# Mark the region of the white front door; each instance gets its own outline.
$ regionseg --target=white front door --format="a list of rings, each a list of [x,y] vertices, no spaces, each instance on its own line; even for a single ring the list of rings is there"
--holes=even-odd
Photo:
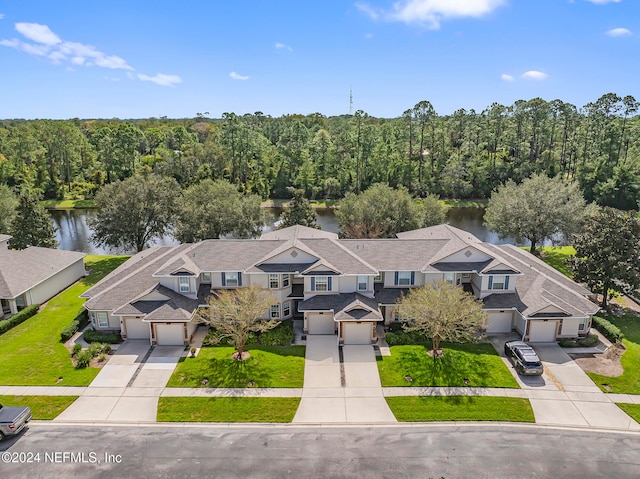
[[[529,320],[529,342],[552,342],[556,340],[557,322],[556,320]]]
[[[185,341],[184,336],[184,327],[183,323],[156,323],[154,325],[156,333],[156,345],[184,345]]]
[[[343,344],[358,345],[371,344],[372,342],[373,325],[376,323],[368,322],[359,322],[343,321],[341,324],[343,335]]]

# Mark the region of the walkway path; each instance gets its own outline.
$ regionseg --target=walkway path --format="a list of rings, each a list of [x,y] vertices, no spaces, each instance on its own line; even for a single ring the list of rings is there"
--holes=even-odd
[[[335,336],[308,335],[307,339],[304,384],[301,401],[293,421],[295,423],[395,423],[396,419],[391,412],[382,393],[373,347],[369,346],[343,346],[342,351],[342,359]]]

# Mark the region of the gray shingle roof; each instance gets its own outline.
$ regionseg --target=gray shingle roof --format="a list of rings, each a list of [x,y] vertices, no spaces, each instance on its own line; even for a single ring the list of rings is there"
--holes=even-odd
[[[14,298],[44,281],[48,278],[70,266],[84,258],[85,253],[47,248],[37,247],[29,247],[23,250],[16,250],[0,249],[0,297],[7,298]]]
[[[357,240],[341,240],[340,243],[369,264],[381,271],[390,271],[401,270],[405,271],[420,270],[430,262],[436,253],[446,245],[447,240],[405,239],[361,239]]]
[[[320,239],[306,239],[298,240],[314,252],[320,257],[324,259],[326,263],[334,267],[343,274],[348,275],[364,275],[377,274],[377,270],[365,259],[353,253],[350,249],[346,247],[340,241],[324,238]]]
[[[318,238],[337,239],[338,235],[334,233],[300,225],[294,225],[294,226],[261,234],[260,240],[293,240],[301,238]]]
[[[333,310],[335,319],[340,321],[347,320],[366,320],[379,321],[383,319],[378,307],[378,302],[374,299],[366,297],[359,293],[340,293],[342,294],[321,295],[317,295],[307,300],[300,302],[298,306],[298,311],[326,311]]]

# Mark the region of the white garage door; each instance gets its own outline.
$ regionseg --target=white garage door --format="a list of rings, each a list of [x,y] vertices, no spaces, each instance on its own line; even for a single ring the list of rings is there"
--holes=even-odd
[[[549,321],[532,320],[530,323],[530,327],[529,342],[552,342],[556,340],[557,321]]]
[[[512,327],[512,318],[513,314],[511,310],[507,312],[495,312],[497,313],[490,312],[488,315],[488,322],[486,332],[489,333],[506,333],[511,331]]]
[[[144,322],[140,319],[129,318],[125,320],[125,325],[126,329],[127,339],[150,339],[150,331],[149,324]]]
[[[344,344],[358,345],[371,344],[372,337],[373,323],[369,322],[350,322],[346,321],[342,323]]]
[[[173,323],[171,324],[155,324],[156,332],[156,345],[184,345],[183,331],[184,327],[182,323]]]
[[[335,324],[333,320],[333,315],[330,313],[321,314],[323,313],[312,313],[308,315],[308,334],[335,334]]]

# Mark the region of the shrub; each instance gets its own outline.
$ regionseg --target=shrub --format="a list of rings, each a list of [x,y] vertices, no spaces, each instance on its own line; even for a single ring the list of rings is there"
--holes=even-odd
[[[102,347],[101,352],[105,354],[109,354],[112,352],[112,348],[110,344],[103,344]]]
[[[88,367],[92,357],[88,350],[82,350],[76,357],[76,368],[79,369]]]
[[[397,322],[397,321],[389,324],[389,331],[393,333],[403,330],[402,325],[403,327],[403,323],[401,322]]]
[[[82,349],[82,345],[80,344],[74,344],[72,351],[72,356],[76,356]]]
[[[89,329],[83,332],[83,340],[88,343],[92,343],[97,342],[103,343],[116,344],[121,342],[121,338],[119,334],[115,332],[113,333],[97,331]]]
[[[90,344],[87,350],[93,359],[93,357],[95,357],[102,352],[102,348],[103,346],[100,342],[95,342]]]
[[[98,357],[98,361],[103,362],[106,360],[106,355],[103,353],[101,353]]]
[[[580,346],[588,347],[593,346],[598,343],[599,338],[597,334],[591,334],[586,337],[582,338],[580,338],[576,343]]]
[[[257,335],[251,342],[251,344],[256,344],[266,346],[287,346],[292,344],[294,338],[293,323],[291,320],[286,320],[281,322],[278,326],[270,330]]]
[[[624,336],[620,329],[612,323],[606,319],[598,316],[593,316],[593,324],[595,328],[599,331],[607,338],[614,343],[622,340]]]
[[[430,339],[422,333],[417,331],[410,332],[406,332],[400,329],[399,331],[386,334],[386,341],[389,346],[401,345],[422,344],[428,343]]]
[[[38,304],[34,304],[24,308],[14,315],[8,319],[0,321],[0,334],[4,333],[28,319],[33,316],[38,312],[40,305]]]
[[[69,340],[77,331],[82,329],[89,324],[89,318],[87,310],[83,309],[74,319],[68,327],[64,329],[61,333],[61,342],[65,342]]]

